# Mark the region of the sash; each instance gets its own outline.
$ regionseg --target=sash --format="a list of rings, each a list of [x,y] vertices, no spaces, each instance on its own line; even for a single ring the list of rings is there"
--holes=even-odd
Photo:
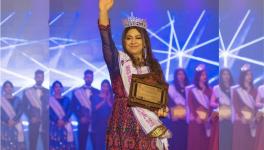
[[[215,85],[217,86],[214,86],[213,91],[215,95],[219,100],[220,105],[221,104],[230,106],[231,105],[231,101],[229,97],[223,92],[219,85]]]
[[[40,98],[41,96],[37,94],[37,90],[34,89],[34,88],[30,88],[26,90],[25,93],[26,96],[32,106],[37,108],[40,109],[41,109],[41,102]]]
[[[60,119],[62,119],[65,115],[65,113],[59,102],[52,96],[49,98],[49,105],[50,105],[52,109],[58,117]]]
[[[13,108],[12,106],[5,97],[1,97],[1,106],[9,118],[9,119],[13,119],[16,115],[16,113]],[[15,125],[16,131],[17,129],[18,135],[17,133],[18,142],[23,142],[24,140],[24,132],[23,127],[21,122],[19,122]]]
[[[207,96],[200,90],[196,87],[192,88],[192,91],[196,99],[199,103],[200,104],[206,108],[209,109],[209,100]]]
[[[237,90],[237,92],[243,103],[247,105],[249,107],[254,110],[255,106],[254,108],[254,100],[252,96],[246,91],[240,87],[238,87]]]
[[[13,108],[12,106],[4,96],[2,96],[1,99],[1,106],[9,118],[9,119],[13,119],[16,115],[16,113]]]
[[[258,93],[261,99],[262,98],[263,100],[264,96],[264,85],[260,86],[258,89]]]
[[[75,90],[75,93],[74,93],[76,97],[82,106],[90,110],[91,110],[91,102],[90,98],[92,94],[90,90],[87,89],[87,90],[84,89],[80,87],[80,88]]]
[[[175,104],[180,105],[186,106],[184,105],[186,105],[186,101],[184,97],[177,91],[174,85],[170,85],[169,88],[168,93],[170,97],[171,97]]]
[[[56,115],[57,115],[59,119],[62,119],[65,115],[65,113],[59,102],[52,96],[51,96],[49,100],[49,104],[54,111]],[[70,122],[67,122],[64,127],[65,127],[65,128],[67,132],[67,140],[68,142],[72,142],[73,140],[73,130],[71,125]]]
[[[133,65],[131,60],[129,56],[123,52],[119,52],[119,62],[120,72],[125,89],[127,96],[129,95],[130,84],[131,82],[132,74],[145,74],[149,72],[149,67],[145,66],[139,68],[135,68]],[[139,107],[131,107],[133,114],[134,115],[141,126],[143,130],[146,134],[150,134],[156,131],[156,129],[159,129],[159,127],[164,127],[156,114],[150,110]],[[156,146],[161,150],[166,149],[168,149],[168,143],[167,139],[170,135],[169,131],[167,129],[164,135],[163,138],[157,138]]]

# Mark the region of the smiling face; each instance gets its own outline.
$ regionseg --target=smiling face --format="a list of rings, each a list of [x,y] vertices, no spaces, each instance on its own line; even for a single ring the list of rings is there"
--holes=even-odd
[[[142,51],[144,47],[143,37],[142,36],[139,31],[135,28],[130,28],[132,29],[129,29],[125,36],[124,40],[124,44],[125,48],[130,55],[135,56],[142,56]]]

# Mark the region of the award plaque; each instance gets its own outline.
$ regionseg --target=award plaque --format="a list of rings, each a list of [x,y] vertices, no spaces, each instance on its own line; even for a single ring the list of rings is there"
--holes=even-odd
[[[168,86],[166,83],[162,82],[161,81],[157,75],[153,73],[148,73],[150,74],[137,75],[133,74],[132,76],[130,89],[129,98],[129,105],[132,106],[137,106],[145,108],[151,110],[157,110],[166,106],[167,104],[168,90]]]
[[[252,113],[249,109],[245,107],[245,108],[242,109],[241,112],[244,118],[248,121],[249,121],[253,118],[253,114]]]
[[[226,105],[223,105],[219,107],[219,114],[220,118],[224,119],[228,119],[232,117],[231,116],[232,112],[230,107]]]
[[[171,115],[173,119],[184,119],[186,116],[186,111],[185,107],[181,105],[176,105],[178,106],[173,107],[171,111]]]
[[[201,108],[198,108],[196,112],[198,116],[201,120],[206,120],[208,117],[208,115],[206,111]]]
[[[256,115],[256,117],[259,121],[261,118],[264,118],[264,108],[260,109],[259,109]]]

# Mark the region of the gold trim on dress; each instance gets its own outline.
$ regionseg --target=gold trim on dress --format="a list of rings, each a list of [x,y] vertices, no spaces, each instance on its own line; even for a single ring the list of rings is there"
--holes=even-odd
[[[156,137],[161,137],[166,133],[167,129],[165,126],[161,125],[159,126],[158,126],[151,131],[148,135],[151,137],[158,138]]]

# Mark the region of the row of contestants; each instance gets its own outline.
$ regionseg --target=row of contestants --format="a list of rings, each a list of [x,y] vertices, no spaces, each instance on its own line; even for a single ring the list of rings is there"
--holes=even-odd
[[[55,81],[52,85],[50,91],[42,86],[44,79],[44,72],[38,69],[35,73],[35,78],[36,84],[32,87],[26,89],[23,93],[23,99],[13,95],[13,91],[14,87],[12,82],[8,81],[4,82],[2,87],[1,106],[1,148],[8,150],[27,149],[25,145],[25,136],[20,118],[23,113],[26,115],[29,121],[29,150],[35,150],[39,148],[37,144],[39,135],[41,136],[43,149],[48,150],[48,149],[55,150],[63,149],[68,150],[78,149],[83,150],[87,149],[87,142],[88,134],[91,134],[93,149],[98,150],[105,149],[105,138],[108,118],[110,114],[113,102],[113,95],[110,83],[108,80],[103,80],[101,84],[101,90],[98,90],[91,86],[93,81],[93,72],[89,70],[84,71],[84,77],[85,85],[82,86],[74,90],[71,99],[65,95],[62,95],[63,91],[63,84],[59,81]],[[78,132],[77,134],[78,146],[75,145],[73,130],[70,119],[72,114],[75,114],[78,122]]]
[[[170,112],[168,117],[164,121],[173,134],[172,138],[169,140],[170,150],[255,150],[264,150],[264,143],[260,140],[264,138],[264,121],[263,117],[264,97],[264,85],[255,88],[253,84],[253,78],[252,73],[248,65],[244,65],[241,69],[238,85],[234,85],[232,76],[230,70],[225,68],[220,71],[219,84],[211,88],[208,85],[207,77],[205,68],[203,65],[199,65],[196,69],[196,71],[193,85],[188,85],[188,80],[184,69],[178,69],[175,71],[173,84],[169,86],[169,102]]]

